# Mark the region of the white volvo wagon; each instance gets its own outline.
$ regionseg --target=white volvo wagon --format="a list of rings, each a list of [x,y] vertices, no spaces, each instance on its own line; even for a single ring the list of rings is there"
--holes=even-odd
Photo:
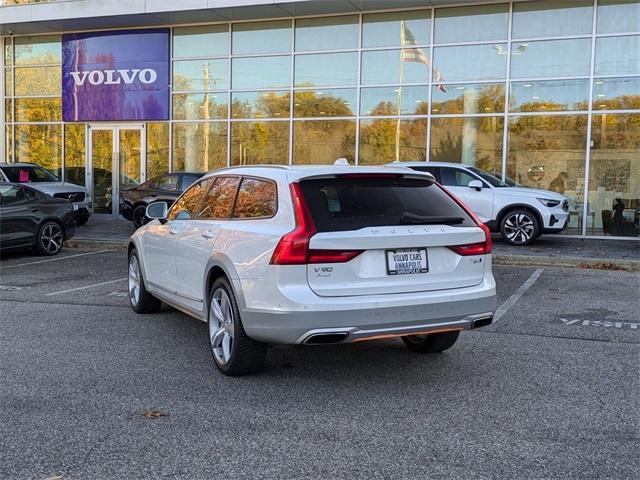
[[[224,374],[237,375],[258,371],[262,366],[268,344],[331,344],[400,337],[411,350],[422,353],[440,352],[452,346],[461,331],[491,324],[495,307],[495,283],[491,268],[491,238],[488,230],[471,211],[435,182],[431,174],[392,167],[317,166],[313,167],[257,166],[222,169],[209,174],[190,187],[169,209],[161,202],[149,205],[147,215],[154,220],[134,232],[129,245],[129,298],[134,311],[141,313],[157,311],[164,302],[192,316],[208,322],[210,346],[215,364]]]

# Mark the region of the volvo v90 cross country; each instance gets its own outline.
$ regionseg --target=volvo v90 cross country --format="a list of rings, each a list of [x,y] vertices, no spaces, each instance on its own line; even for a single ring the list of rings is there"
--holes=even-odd
[[[154,220],[134,232],[129,243],[129,299],[135,312],[156,312],[164,302],[192,316],[208,322],[210,346],[216,366],[225,374],[236,375],[258,371],[262,365],[268,344],[330,344],[398,337],[414,352],[440,352],[452,346],[461,331],[491,324],[495,307],[495,283],[491,268],[491,238],[488,230],[471,211],[435,182],[431,174],[390,167],[317,166],[313,167],[257,166],[227,168],[208,174],[192,185],[169,209],[161,202],[150,204],[146,215]]]

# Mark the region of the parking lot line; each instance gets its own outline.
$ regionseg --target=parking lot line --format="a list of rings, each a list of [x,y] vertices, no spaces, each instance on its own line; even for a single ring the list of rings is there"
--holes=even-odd
[[[79,257],[83,256],[92,255],[109,252],[113,252],[116,250],[110,249],[107,249],[94,252],[89,252],[71,255],[58,257],[42,260],[12,265],[0,266],[0,269],[13,268],[26,266],[56,261]]]
[[[498,320],[514,305],[518,302],[518,301],[524,294],[535,282],[539,277],[544,270],[545,269],[536,269],[526,281],[519,287],[517,291],[512,294],[496,311],[494,317],[494,321]]]
[[[74,288],[61,291],[53,292],[44,295],[47,296],[51,296],[63,294],[72,292],[82,290],[88,289],[100,286],[106,285],[123,281],[128,279],[126,277],[118,279],[99,283]]]

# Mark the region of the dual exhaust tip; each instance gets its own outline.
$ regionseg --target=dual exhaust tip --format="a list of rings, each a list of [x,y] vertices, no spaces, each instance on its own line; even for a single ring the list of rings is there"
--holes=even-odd
[[[303,343],[305,345],[324,345],[337,344],[341,343],[349,337],[349,332],[338,332],[316,333],[309,336]],[[487,315],[487,316],[475,319],[472,323],[471,328],[475,329],[487,326],[491,324],[493,320],[493,315]]]
[[[493,320],[493,315],[488,315],[488,316],[480,318],[474,320],[472,324],[472,329],[480,328],[483,327],[487,326],[491,324]]]
[[[340,343],[346,339],[350,334],[346,332],[332,332],[330,333],[319,333],[311,335],[304,341],[304,345],[320,345],[335,344]]]

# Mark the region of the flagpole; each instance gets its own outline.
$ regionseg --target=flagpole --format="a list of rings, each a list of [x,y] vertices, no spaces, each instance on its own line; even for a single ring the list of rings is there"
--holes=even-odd
[[[400,121],[402,94],[402,87],[404,72],[404,59],[405,53],[404,48],[401,48],[399,71],[399,86],[397,89],[397,113],[396,111],[398,117],[396,122],[395,143],[395,160],[400,161]],[[405,30],[404,21],[400,21],[401,47],[404,47],[406,43],[405,38]]]
[[[209,65],[207,62],[204,67],[204,85],[207,92],[204,95],[204,100],[203,109],[204,107],[203,118],[205,121],[203,130],[204,138],[204,161],[205,171],[209,171],[210,167],[209,165],[210,127],[209,121],[210,117],[209,113],[210,101],[208,90],[210,90],[210,78]]]

